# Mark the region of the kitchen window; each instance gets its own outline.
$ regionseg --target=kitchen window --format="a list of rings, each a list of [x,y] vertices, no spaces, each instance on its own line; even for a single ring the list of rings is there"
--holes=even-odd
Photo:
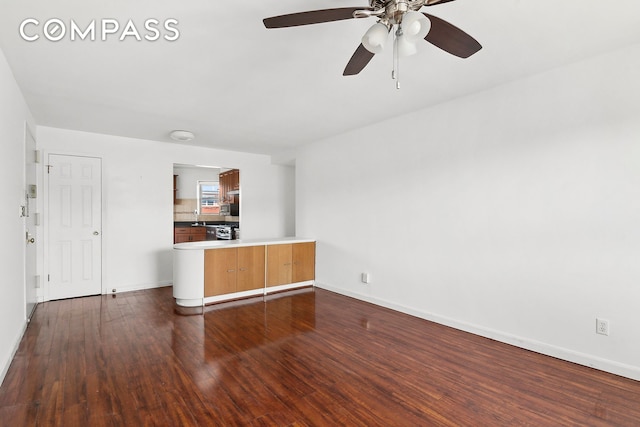
[[[218,214],[220,210],[219,201],[219,183],[214,181],[197,181],[198,206],[200,215],[207,214]]]

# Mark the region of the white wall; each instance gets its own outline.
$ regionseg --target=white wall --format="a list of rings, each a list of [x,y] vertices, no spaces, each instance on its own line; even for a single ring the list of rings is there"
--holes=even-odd
[[[198,195],[198,181],[207,180],[217,182],[219,182],[219,178],[220,168],[215,168],[188,166],[174,166],[174,174],[178,175],[177,184],[177,199],[197,199]]]
[[[286,201],[291,195],[286,193],[293,175],[289,167],[272,165],[268,156],[218,150],[45,127],[38,127],[38,144],[45,154],[74,154],[101,157],[103,162],[103,289],[108,292],[115,288],[119,291],[152,287],[172,283],[173,207],[173,164],[221,165],[240,169],[242,176],[242,238],[280,237],[294,234],[294,227]]]
[[[19,215],[19,207],[24,204],[25,134],[25,122],[33,123],[32,118],[3,53],[0,50],[0,169],[2,178],[0,184],[0,234],[2,241],[0,248],[1,269],[0,274],[1,279],[0,316],[0,382],[3,380],[26,325],[24,275],[25,271],[24,262],[24,221]]]
[[[534,350],[638,379],[640,370],[640,168],[640,44],[616,52],[510,84],[311,145],[300,150],[296,162],[296,234],[318,238],[317,281],[320,286]],[[595,334],[595,317],[609,319],[612,333],[608,337]],[[371,285],[359,282],[361,272],[371,273]]]

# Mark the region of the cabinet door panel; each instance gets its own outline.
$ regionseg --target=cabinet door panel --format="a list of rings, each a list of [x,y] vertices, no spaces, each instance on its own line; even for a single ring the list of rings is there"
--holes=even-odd
[[[215,249],[205,250],[204,283],[205,281],[205,297],[219,295],[236,292],[237,272],[237,248],[227,248],[223,249]]]
[[[190,235],[188,234],[180,234],[176,233],[175,235],[174,233],[174,243],[178,243],[189,242]]]
[[[239,190],[240,186],[239,175],[239,170],[235,169],[234,168],[232,175],[232,184],[233,190]]]
[[[206,240],[206,229],[203,227],[194,227],[191,232],[192,237],[191,241],[202,241]]]
[[[308,242],[306,243],[301,243],[293,244],[292,253],[293,266],[292,277],[292,282],[295,283],[313,280],[315,279],[315,242]]]
[[[267,248],[267,286],[274,286],[292,283],[292,244],[281,244],[279,245],[269,245]]]
[[[265,246],[252,246],[250,247],[242,247],[238,248],[238,265],[237,288],[237,292],[264,288],[265,284]]]

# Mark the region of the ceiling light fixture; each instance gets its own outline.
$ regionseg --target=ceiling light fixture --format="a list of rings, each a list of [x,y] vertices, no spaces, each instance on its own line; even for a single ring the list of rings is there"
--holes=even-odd
[[[397,37],[397,44],[396,49],[397,47],[398,52],[397,52],[400,57],[405,57],[413,55],[417,53],[417,47],[415,43],[411,41],[409,37],[404,33],[404,32],[400,31],[396,33]]]
[[[427,19],[425,15],[416,11],[409,10],[403,15],[401,25],[404,36],[409,40],[414,43],[426,37],[431,28],[431,22]]]
[[[387,3],[384,12],[376,13],[366,11],[365,15],[382,15],[381,19],[366,32],[362,39],[362,44],[365,49],[374,54],[381,53],[389,33],[393,29],[394,42],[393,47],[394,66],[391,77],[396,80],[396,87],[400,89],[399,76],[399,58],[413,55],[417,53],[416,42],[425,38],[431,28],[431,23],[425,15],[410,8],[416,7],[407,0],[394,0]],[[424,2],[420,1],[416,6],[421,7]],[[358,16],[363,13],[359,11],[353,15]]]
[[[482,47],[475,39],[450,23],[431,14],[418,12],[423,6],[428,7],[450,2],[455,0],[368,0],[368,7],[345,7],[307,11],[275,16],[263,19],[266,28],[282,28],[361,18],[377,18],[377,23],[368,29],[344,70],[343,76],[352,76],[361,72],[377,53],[381,52],[390,33],[393,32],[394,42],[394,68],[392,74],[398,89],[399,57],[417,53],[416,43],[423,40],[453,55],[463,58],[467,58],[479,51]]]
[[[385,43],[388,37],[389,29],[385,24],[379,22],[370,27],[369,29],[362,38],[362,43],[365,48],[370,52],[376,54],[382,52]]]
[[[187,142],[193,140],[195,137],[194,133],[189,131],[181,130],[175,130],[170,133],[170,137],[174,140],[180,142]]]

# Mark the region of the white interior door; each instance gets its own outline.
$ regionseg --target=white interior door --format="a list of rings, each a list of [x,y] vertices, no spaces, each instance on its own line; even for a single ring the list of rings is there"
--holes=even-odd
[[[37,252],[38,238],[36,218],[37,205],[36,200],[38,196],[36,166],[36,142],[27,125],[25,136],[25,210],[24,214],[25,218],[25,299],[26,305],[25,310],[26,316],[29,320],[37,304],[38,296],[37,290],[40,285],[37,270]]]
[[[102,290],[101,275],[102,244],[101,219],[101,158],[50,154],[45,168],[48,172],[49,191],[48,204],[48,227],[49,231],[48,248],[48,295],[50,300],[100,294]]]

